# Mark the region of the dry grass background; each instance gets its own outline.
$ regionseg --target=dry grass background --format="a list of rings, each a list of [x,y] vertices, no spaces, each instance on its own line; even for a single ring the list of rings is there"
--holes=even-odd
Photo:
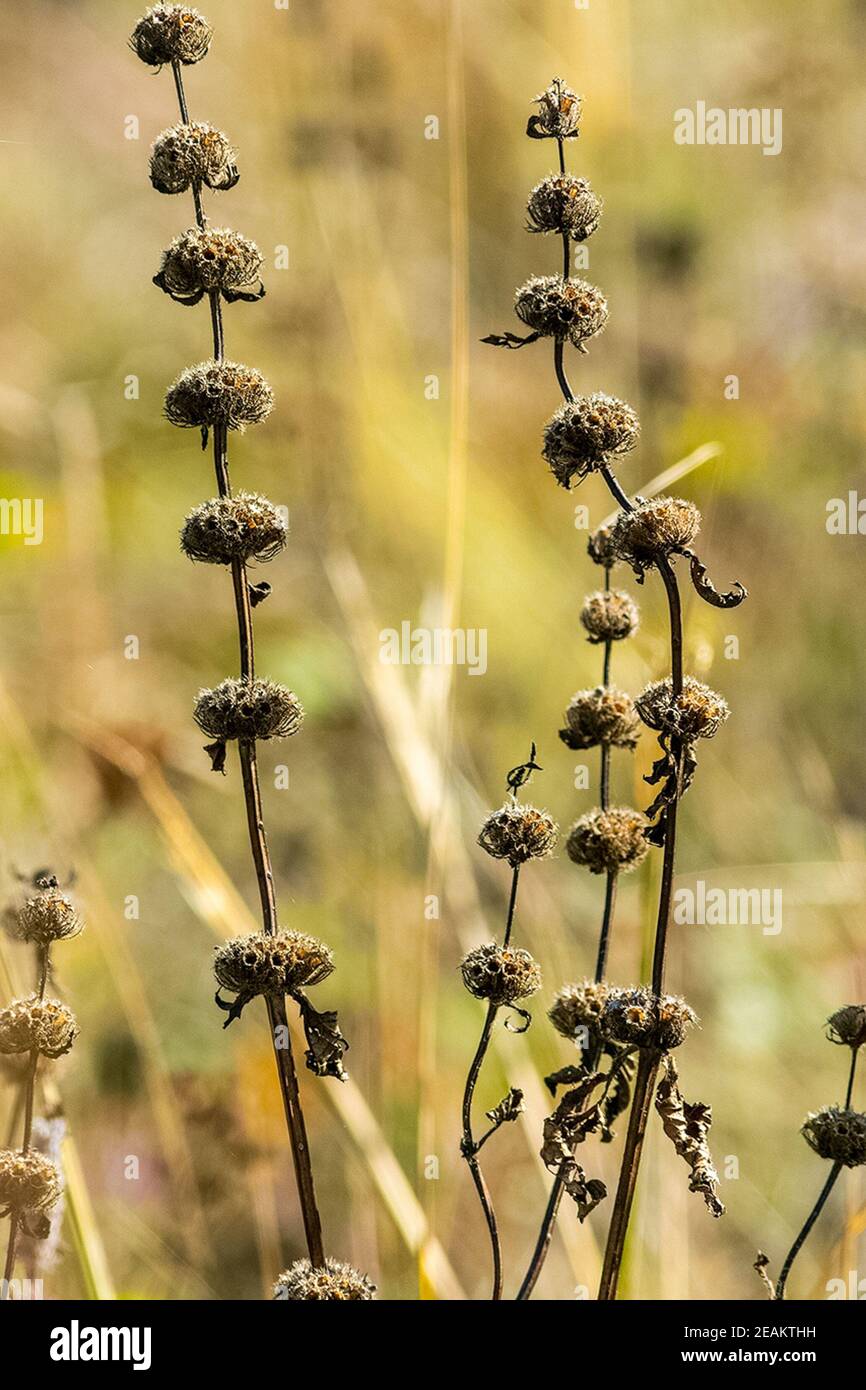
[[[283,920],[330,942],[339,967],[318,998],[342,1010],[353,1087],[305,1086],[329,1249],[374,1274],[386,1298],[479,1296],[487,1281],[483,1233],[457,1149],[459,1092],[479,1019],[454,967],[501,917],[507,885],[473,845],[478,820],[535,737],[544,769],[533,791],[565,824],[590,805],[555,734],[570,692],[596,680],[597,657],[576,632],[580,599],[594,582],[571,502],[586,501],[596,524],[609,506],[593,483],[572,500],[553,486],[538,456],[540,428],[557,401],[548,354],[481,348],[482,333],[509,326],[513,285],[556,266],[556,248],[522,233],[524,192],[548,170],[548,148],[521,138],[530,98],[558,72],[586,96],[583,135],[571,158],[607,200],[587,271],[611,299],[611,326],[573,373],[578,387],[619,393],[639,407],[645,436],[622,475],[633,490],[709,440],[724,449],[680,483],[705,513],[704,554],[719,582],[741,577],[752,597],[734,616],[688,604],[689,666],[729,696],[735,717],[705,754],[683,812],[680,881],[784,889],[784,930],[687,928],[673,933],[670,974],[704,1019],[681,1059],[684,1087],[715,1104],[714,1154],[738,1158],[740,1178],[722,1184],[729,1216],[711,1224],[672,1153],[652,1134],[622,1288],[625,1297],[760,1296],[750,1263],[759,1242],[779,1261],[823,1172],[795,1131],[807,1109],[839,1098],[842,1063],[820,1034],[831,1009],[864,995],[862,924],[866,766],[861,539],[826,535],[825,502],[864,485],[864,95],[859,71],[866,5],[830,0],[803,16],[780,0],[718,4],[463,0],[291,0],[290,8],[212,0],[213,55],[188,75],[192,116],[225,127],[240,150],[241,185],[211,202],[212,215],[271,248],[289,245],[290,270],[269,272],[264,304],[227,313],[228,353],[265,371],[278,397],[271,420],[232,446],[233,475],[291,508],[291,547],[267,572],[276,592],[257,613],[260,670],[295,687],[309,711],[305,733],[288,748],[264,746],[263,774],[287,760],[291,789],[265,791]],[[234,670],[234,633],[224,575],[188,565],[175,543],[182,517],[212,486],[195,438],[161,422],[162,391],[181,367],[207,355],[207,315],[175,307],[148,282],[189,207],[149,189],[148,142],[175,117],[169,75],[150,76],[124,47],[135,6],[35,1],[0,18],[4,311],[0,335],[0,495],[45,498],[45,543],[2,537],[2,851],[6,878],[46,863],[76,874],[91,929],[58,968],[84,1030],[73,1058],[56,1072],[82,1173],[64,1259],[47,1292],[160,1298],[257,1297],[301,1244],[271,1057],[252,1019],[222,1034],[209,967],[214,939],[245,926],[254,895],[237,777],[212,777],[189,713],[195,690]],[[486,1155],[513,1281],[528,1257],[546,1191],[537,1156],[542,1074],[568,1060],[538,1009],[528,1039],[505,1035],[480,1100],[499,1100],[506,1078],[528,1087],[531,1125],[502,1134]],[[545,997],[591,964],[601,890],[560,857],[524,876],[520,929],[545,969]],[[488,674],[381,666],[377,632],[405,620],[488,629]],[[784,153],[674,146],[672,111],[695,102],[784,108]],[[797,1265],[798,1288],[815,1292],[862,1261],[866,1193],[852,1173]],[[538,1293],[559,1298],[595,1281],[604,1210],[579,1230],[567,1213]],[[654,886],[646,868],[624,887],[611,960],[615,979],[634,979],[645,951]],[[663,598],[647,584],[642,635],[615,659],[617,681],[633,689],[666,668]],[[723,659],[727,631],[740,636],[740,660]],[[740,400],[723,399],[723,378],[740,375]],[[429,893],[442,898],[438,924],[423,917]],[[422,138],[427,115],[440,116],[441,139]],[[140,377],[140,400],[123,399],[127,374]],[[24,964],[4,945],[4,968],[19,978]],[[125,1156],[139,1156],[140,1180],[124,1179]],[[440,376],[440,400],[424,399],[427,375]],[[123,138],[128,114],[140,118],[140,140]],[[126,635],[140,638],[140,659],[124,659]]]

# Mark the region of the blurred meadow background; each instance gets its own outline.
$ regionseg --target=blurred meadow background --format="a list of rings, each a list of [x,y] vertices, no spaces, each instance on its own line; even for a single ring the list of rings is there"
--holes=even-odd
[[[570,365],[575,389],[616,393],[639,409],[644,437],[620,471],[630,492],[698,449],[705,460],[675,486],[703,511],[702,555],[720,587],[741,578],[751,598],[733,614],[707,609],[685,584],[688,667],[730,699],[731,722],[701,753],[697,781],[683,804],[678,884],[782,889],[782,931],[743,926],[675,928],[668,978],[703,1018],[678,1060],[685,1094],[711,1101],[726,1218],[713,1223],[653,1117],[621,1288],[623,1298],[762,1297],[751,1263],[760,1245],[776,1271],[826,1174],[797,1132],[807,1110],[841,1100],[845,1058],[821,1038],[827,1014],[864,996],[865,779],[863,538],[826,532],[827,500],[863,489],[866,169],[863,0],[827,0],[804,15],[781,0],[589,0],[373,0],[358,7],[332,0],[203,0],[216,34],[208,60],[186,72],[191,116],[225,128],[239,152],[239,187],[205,199],[210,218],[254,238],[265,253],[266,300],[226,310],[227,354],[263,370],[278,399],[268,423],[231,442],[232,478],[290,508],[290,546],[265,572],[275,591],[256,613],[259,670],[296,689],[308,712],[299,738],[260,749],[282,922],[325,938],[339,965],[314,1002],[337,1009],[350,1044],[348,1086],[301,1075],[328,1251],[370,1272],[385,1299],[486,1297],[487,1237],[458,1148],[460,1095],[482,1018],[456,971],[462,952],[501,930],[509,876],[474,845],[479,824],[535,738],[542,767],[530,793],[566,827],[595,802],[556,735],[571,693],[598,680],[600,658],[578,629],[582,595],[598,585],[575,505],[597,526],[612,509],[601,483],[558,490],[539,456],[542,426],[559,401],[547,346],[506,353],[479,344],[486,332],[520,329],[510,307],[517,283],[559,269],[558,244],[524,232],[525,194],[554,165],[555,146],[523,137],[532,98],[558,73],[585,96],[582,134],[567,156],[606,201],[585,274],[610,298],[609,329]],[[159,196],[148,183],[149,143],[177,118],[170,72],[152,75],[125,46],[140,10],[118,0],[35,0],[0,17],[3,278],[0,495],[44,498],[43,544],[3,535],[0,727],[3,891],[45,864],[77,889],[88,930],[57,952],[54,984],[75,1009],[83,1034],[39,1103],[67,1120],[68,1215],[46,1297],[259,1298],[303,1243],[263,1010],[253,1008],[225,1034],[213,1001],[212,946],[255,925],[256,901],[236,759],[215,778],[190,715],[196,690],[236,671],[236,635],[226,574],[185,560],[176,541],[184,514],[213,491],[210,457],[160,418],[167,383],[210,351],[207,308],[178,308],[150,283],[165,244],[191,223],[190,197]],[[572,1060],[544,1017],[556,988],[592,970],[604,887],[559,855],[523,873],[517,931],[544,967],[527,1037],[499,1030],[478,1113],[516,1083],[527,1091],[527,1116],[484,1151],[504,1231],[508,1294],[513,1294],[529,1258],[550,1182],[538,1159],[546,1073]],[[865,1259],[866,1191],[861,1172],[846,1173],[794,1272],[791,1294],[818,1297]],[[673,112],[696,103],[783,108],[783,152],[675,145]],[[404,623],[487,630],[488,671],[381,664],[379,633]],[[537,1296],[564,1300],[596,1287],[610,1201],[581,1228],[565,1206]],[[624,984],[642,975],[651,939],[658,855],[622,885],[609,974]],[[614,681],[632,691],[669,669],[662,586],[620,576],[642,604],[642,632],[614,657]],[[614,755],[614,797],[644,806],[653,739],[633,759]],[[29,986],[30,960],[4,938],[0,950],[2,999]],[[586,1154],[590,1171],[614,1183],[621,1140]]]

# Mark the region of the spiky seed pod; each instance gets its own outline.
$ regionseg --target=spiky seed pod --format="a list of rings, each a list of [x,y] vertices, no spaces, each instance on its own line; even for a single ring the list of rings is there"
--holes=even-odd
[[[866,1043],[866,1005],[859,1004],[846,1006],[835,1012],[827,1021],[830,1040],[837,1044],[850,1046],[856,1050]]]
[[[499,1006],[510,1005],[537,992],[542,983],[540,967],[528,951],[519,948],[498,946],[495,942],[471,950],[464,958],[461,964],[462,977],[466,988],[475,997]]]
[[[229,565],[235,560],[264,562],[273,558],[285,547],[288,527],[281,512],[266,498],[256,493],[240,492],[231,497],[215,498],[196,507],[186,517],[180,538],[181,550],[192,559],[206,563]]]
[[[232,939],[215,949],[214,972],[219,985],[248,999],[261,995],[280,995],[321,983],[334,969],[333,955],[328,947],[313,936],[298,932],[282,930],[272,935],[253,934]]]
[[[285,687],[269,680],[256,678],[251,681],[228,677],[213,689],[202,689],[197,697],[194,716],[203,733],[217,740],[264,740],[277,737],[289,737],[296,733],[302,724],[304,711],[295,694]]]
[[[493,858],[506,859],[513,869],[533,859],[545,857],[552,853],[558,833],[558,826],[549,814],[529,804],[506,802],[501,808],[490,814],[484,822],[478,836],[478,845]]]
[[[566,845],[568,856],[576,864],[587,867],[592,873],[629,872],[638,867],[646,856],[649,847],[644,833],[649,823],[641,812],[628,808],[620,807],[604,810],[597,808],[583,815],[571,828]]]
[[[376,1289],[367,1276],[348,1264],[327,1258],[324,1267],[314,1267],[307,1258],[296,1262],[279,1276],[274,1286],[274,1299],[290,1301],[373,1301]]]
[[[638,742],[640,723],[632,697],[615,686],[600,686],[575,692],[565,713],[566,726],[558,732],[560,738],[571,750],[582,750],[602,744],[633,749]]]
[[[603,330],[608,316],[607,300],[598,288],[580,279],[570,278],[566,281],[560,276],[533,277],[517,290],[515,297],[515,313],[534,332],[542,336],[551,336],[560,341],[569,341],[577,348]]]
[[[234,151],[226,134],[206,123],[181,123],[162,131],[152,146],[150,160],[150,178],[155,190],[165,194],[177,194],[185,192],[192,186],[205,185],[214,190],[228,190],[238,181]]]
[[[56,999],[41,999],[35,994],[23,999],[14,1001],[0,1012],[0,1053],[9,1054],[36,1052],[51,1059],[59,1058],[70,1050],[80,1030],[72,1011]]]
[[[578,397],[562,405],[547,423],[544,434],[543,454],[557,482],[566,489],[603,466],[612,458],[626,453],[634,447],[640,434],[640,424],[637,414],[628,404],[615,397],[599,392],[586,397]]]
[[[722,696],[694,677],[686,676],[681,694],[674,700],[671,677],[649,684],[634,702],[637,713],[646,725],[657,732],[677,736],[690,743],[698,738],[712,738],[729,717],[730,709]]]
[[[82,923],[70,898],[53,883],[48,883],[46,887],[25,901],[18,913],[13,933],[20,939],[44,947],[54,942],[76,936],[82,929]]]
[[[567,985],[558,993],[548,1014],[549,1019],[557,1031],[568,1040],[575,1041],[587,1030],[598,1029],[611,988],[606,981],[595,981],[585,978],[580,982]]]
[[[599,527],[589,538],[587,544],[587,553],[594,563],[606,569],[611,569],[618,561],[613,549],[613,531],[611,527]]]
[[[602,1029],[606,1037],[618,1042],[665,1052],[680,1045],[688,1032],[698,1021],[694,1012],[682,997],[670,995],[656,996],[647,986],[625,989],[612,988],[602,1017]]]
[[[809,1146],[822,1158],[842,1164],[847,1167],[856,1167],[866,1164],[866,1114],[833,1106],[807,1116],[801,1131]]]
[[[576,242],[583,242],[598,228],[603,202],[593,191],[587,180],[567,174],[555,174],[545,178],[532,189],[527,204],[528,221],[527,228],[530,232],[553,233],[567,235]]]
[[[533,99],[540,109],[529,121],[527,133],[534,138],[552,138],[563,139],[576,138],[579,134],[582,99],[559,78],[554,78],[548,88]]]
[[[208,227],[204,229],[193,228],[176,237],[163,253],[157,282],[172,296],[189,298],[216,290],[240,291],[254,286],[262,269],[263,257],[255,243],[230,229]]]
[[[639,627],[639,609],[628,593],[616,590],[605,590],[592,593],[586,597],[580,616],[580,620],[588,635],[588,641],[593,644],[622,640],[632,635]]]
[[[612,544],[617,558],[629,564],[640,578],[660,558],[691,545],[700,530],[701,515],[694,503],[680,498],[660,497],[647,501],[640,498],[635,499],[637,504],[632,511],[620,513],[614,525]]]
[[[150,66],[157,67],[176,61],[185,66],[197,63],[207,54],[212,36],[212,30],[207,20],[195,9],[179,4],[158,4],[149,8],[136,25],[129,44],[141,61]]]
[[[242,432],[247,425],[259,423],[268,417],[273,405],[273,392],[265,379],[256,369],[232,361],[211,359],[184,370],[168,390],[165,400],[165,414],[169,422],[179,427],[208,429],[217,425]]]
[[[25,1152],[5,1149],[0,1151],[0,1217],[4,1217],[13,1212],[26,1215],[43,1213],[49,1210],[58,1200],[61,1190],[60,1176],[55,1164],[35,1149],[30,1149]]]

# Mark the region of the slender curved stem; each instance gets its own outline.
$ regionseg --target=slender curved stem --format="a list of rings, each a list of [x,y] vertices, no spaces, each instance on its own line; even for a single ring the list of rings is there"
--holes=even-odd
[[[285,997],[275,996],[267,999],[270,1032],[285,1115],[310,1262],[317,1267],[326,1263],[309,1147],[286,1012]],[[239,742],[239,755],[250,844],[260,896],[264,934],[276,933],[278,922],[271,860],[263,816],[255,740]],[[255,675],[254,631],[245,562],[236,559],[230,564],[238,631],[241,678],[251,681]],[[231,496],[226,426],[220,423],[213,428],[213,462],[219,496]],[[209,293],[214,358],[219,361],[224,357],[224,333],[219,290]],[[190,120],[180,65],[173,61],[172,69],[182,121],[188,124]],[[192,185],[197,225],[202,229],[207,225],[199,186]]]
[[[829,1197],[843,1166],[839,1161],[833,1166],[817,1200],[788,1254],[776,1285],[775,1300],[780,1301],[784,1300],[785,1288],[793,1263],[812,1229]]]
[[[477,1157],[478,1147],[473,1137],[471,1115],[474,1093],[482,1065],[488,1049],[493,1028],[499,1007],[490,1002],[480,1040],[467,1077],[462,1106],[462,1134],[461,1151],[468,1164],[484,1214],[490,1237],[493,1262],[493,1280],[491,1301],[500,1301],[502,1296],[502,1266],[501,1245],[497,1221],[490,1194]]]
[[[858,1054],[858,1047],[851,1047],[852,1055],[845,1100],[845,1108],[849,1110],[852,1100]]]

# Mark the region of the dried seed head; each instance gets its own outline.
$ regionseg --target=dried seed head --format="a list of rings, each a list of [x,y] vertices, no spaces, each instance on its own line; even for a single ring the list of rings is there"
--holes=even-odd
[[[581,622],[587,633],[589,642],[594,644],[625,639],[637,630],[639,623],[639,610],[630,595],[623,591],[605,590],[594,592],[586,597],[580,616]]]
[[[859,1004],[846,1006],[835,1012],[827,1021],[830,1040],[837,1044],[850,1046],[856,1050],[866,1042],[866,1005]]]
[[[282,513],[266,498],[255,493],[241,492],[231,497],[215,498],[196,507],[186,518],[180,537],[181,548],[191,559],[207,563],[229,565],[236,559],[266,561],[275,557],[286,546],[287,526]]]
[[[376,1289],[367,1276],[348,1264],[328,1258],[324,1267],[313,1267],[307,1258],[296,1262],[279,1276],[274,1286],[274,1299],[290,1301],[373,1301]]]
[[[586,978],[580,982],[567,985],[557,995],[548,1015],[552,1024],[561,1035],[571,1041],[578,1041],[587,1030],[598,1030],[610,991],[610,986],[604,981],[597,982]]]
[[[208,227],[204,229],[193,228],[176,237],[163,253],[158,280],[167,292],[178,297],[190,297],[217,290],[241,291],[255,285],[263,263],[262,255],[255,243],[229,229]]]
[[[201,690],[196,701],[194,716],[201,730],[210,737],[220,740],[262,740],[278,737],[289,737],[296,733],[302,724],[304,711],[295,694],[285,687],[269,680],[227,678],[214,688]]]
[[[80,1030],[73,1014],[66,1006],[56,999],[41,999],[35,994],[27,998],[14,1001],[0,1012],[0,1053],[7,1054],[28,1053],[35,1050],[42,1056],[55,1059],[69,1052]]]
[[[640,431],[639,419],[633,409],[617,398],[599,392],[587,397],[578,397],[560,407],[545,427],[543,453],[557,482],[566,489],[609,462],[611,458],[626,453],[636,445]]]
[[[680,1045],[691,1027],[696,1025],[698,1017],[682,997],[670,995],[656,996],[647,986],[627,989],[611,989],[602,1020],[602,1028],[605,1036],[617,1042],[662,1051],[666,1051]]]
[[[613,549],[613,532],[611,527],[600,527],[590,536],[587,545],[587,552],[592,561],[608,570],[618,561]]]
[[[629,872],[638,866],[646,856],[649,847],[644,833],[648,825],[647,818],[639,811],[621,807],[604,810],[596,809],[582,816],[571,829],[566,845],[567,853],[572,862],[587,867],[592,873]]]
[[[537,992],[542,983],[540,968],[528,951],[519,948],[502,947],[494,942],[472,950],[462,959],[461,970],[465,986],[472,995],[498,1006],[510,1005]]]
[[[588,238],[598,227],[603,204],[601,199],[595,194],[587,180],[566,173],[547,176],[533,188],[529,196],[527,207],[529,220],[527,228],[530,232],[551,232],[568,236],[578,243]]]
[[[690,743],[698,738],[712,738],[729,717],[730,710],[723,697],[695,678],[688,675],[684,680],[682,694],[673,699],[671,677],[649,684],[635,701],[635,707],[641,719],[652,729],[660,733],[678,736]]]
[[[206,429],[218,425],[242,431],[246,425],[258,423],[267,418],[273,406],[273,394],[266,380],[256,369],[227,360],[218,361],[211,359],[185,369],[168,390],[165,400],[165,414],[170,423],[180,427]]]
[[[601,291],[583,280],[572,278],[565,280],[559,276],[533,277],[517,290],[515,297],[515,313],[534,332],[543,336],[551,336],[560,341],[568,340],[577,347],[600,332],[604,328],[608,315],[607,301]]]
[[[212,31],[208,21],[196,10],[180,4],[158,4],[149,8],[137,24],[130,39],[131,48],[145,64],[156,67],[175,61],[183,65],[191,65],[201,60],[207,53],[212,37]]]
[[[614,686],[600,687],[578,691],[572,698],[565,713],[566,727],[559,731],[559,738],[572,750],[581,750],[603,744],[632,749],[636,746],[639,737],[640,723],[634,703],[629,695]]]
[[[533,858],[545,857],[552,853],[559,829],[550,815],[530,805],[507,801],[500,809],[490,814],[483,824],[478,836],[478,844],[493,858],[506,859],[513,869]]]
[[[271,935],[254,934],[232,939],[215,949],[214,972],[220,986],[242,996],[247,1000],[259,995],[280,995],[320,983],[330,975],[334,968],[333,954],[326,945],[310,935],[294,931],[281,931]]]
[[[53,880],[45,880],[45,886],[35,895],[27,899],[19,911],[14,927],[14,934],[19,939],[41,946],[46,946],[53,942],[75,936],[81,931],[83,925],[70,898],[63,893]]]
[[[540,110],[530,118],[527,133],[534,138],[554,138],[561,139],[576,138],[579,134],[582,99],[566,85],[562,79],[555,77],[547,89],[533,99]]]
[[[809,1146],[821,1157],[850,1168],[866,1164],[866,1114],[833,1106],[807,1116],[801,1131]]]
[[[191,187],[203,184],[214,190],[228,190],[238,181],[234,151],[226,134],[206,123],[182,123],[162,131],[151,148],[150,177],[154,188],[162,194],[181,194]]]
[[[679,498],[660,497],[646,501],[637,497],[634,510],[620,513],[614,526],[612,545],[617,558],[631,565],[639,577],[658,559],[690,545],[698,534],[701,521],[700,513],[692,502]]]
[[[55,1164],[33,1148],[25,1152],[10,1150],[0,1150],[0,1217],[4,1217],[13,1212],[23,1216],[47,1212],[57,1201],[61,1191],[60,1176]]]

